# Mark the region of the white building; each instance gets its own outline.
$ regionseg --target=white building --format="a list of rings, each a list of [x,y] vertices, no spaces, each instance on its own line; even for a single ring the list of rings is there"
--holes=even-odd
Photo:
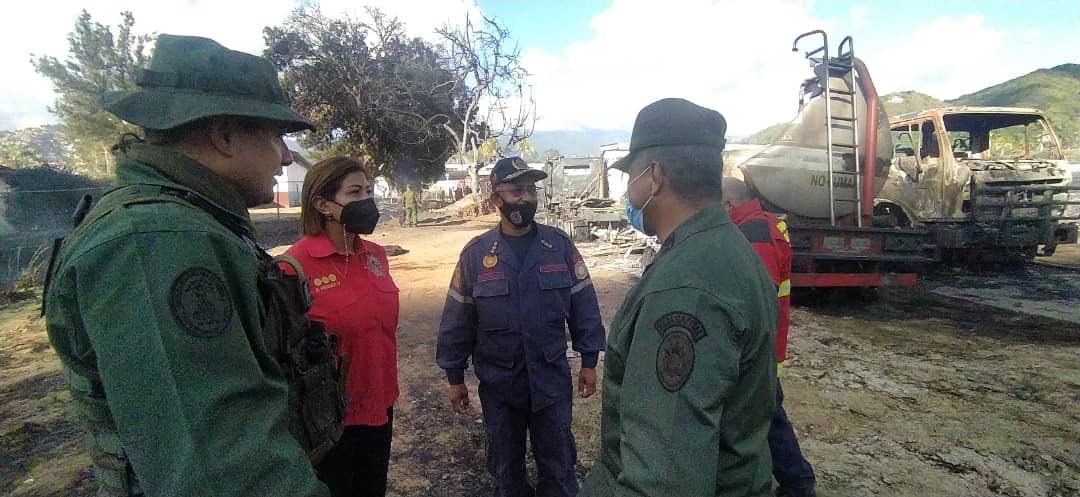
[[[607,173],[608,194],[608,198],[620,200],[625,193],[629,179],[627,174],[621,171],[610,168],[615,162],[629,154],[629,144],[620,142],[600,146],[600,156]]]
[[[275,178],[277,182],[274,189],[274,203],[282,207],[291,207],[300,206],[302,186],[307,172],[310,168],[312,164],[302,153],[292,150],[294,161],[283,169],[283,173]]]

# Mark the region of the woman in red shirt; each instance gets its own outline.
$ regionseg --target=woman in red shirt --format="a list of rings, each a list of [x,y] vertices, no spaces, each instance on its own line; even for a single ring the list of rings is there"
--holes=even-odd
[[[319,478],[327,484],[334,496],[385,496],[391,443],[393,406],[398,397],[396,335],[399,307],[399,291],[390,275],[386,253],[382,247],[359,236],[372,234],[379,217],[378,209],[372,197],[371,179],[358,161],[345,157],[335,157],[316,162],[307,173],[303,187],[301,218],[304,237],[287,251],[297,260],[307,277],[313,301],[309,317],[325,324],[327,330],[339,337],[338,352],[349,357],[346,384],[349,400],[346,412],[344,434],[338,443],[315,468]]]

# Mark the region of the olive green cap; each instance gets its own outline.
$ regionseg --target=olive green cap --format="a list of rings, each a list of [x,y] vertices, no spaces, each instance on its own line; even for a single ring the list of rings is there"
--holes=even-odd
[[[627,172],[636,152],[652,147],[672,145],[696,145],[713,146],[721,150],[725,147],[726,120],[719,112],[700,106],[682,98],[665,98],[645,106],[637,115],[633,129],[629,149],[629,154],[615,162],[611,168]]]

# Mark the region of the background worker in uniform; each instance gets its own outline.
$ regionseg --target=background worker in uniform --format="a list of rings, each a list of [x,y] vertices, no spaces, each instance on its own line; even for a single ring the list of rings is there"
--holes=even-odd
[[[581,494],[590,497],[627,496],[766,496],[772,483],[766,432],[773,414],[776,367],[773,340],[778,316],[776,294],[767,271],[726,213],[721,200],[722,153],[727,122],[719,113],[682,99],[662,99],[640,110],[631,135],[630,154],[612,166],[630,175],[625,200],[630,222],[640,232],[656,236],[663,245],[636,285],[628,293],[614,321],[605,356],[600,455],[585,481]]]
[[[403,206],[405,210],[406,218],[406,224],[411,227],[415,227],[417,224],[417,216],[420,206],[420,194],[414,191],[411,184],[408,184],[402,198]]]
[[[304,237],[287,251],[297,260],[308,278],[313,302],[309,314],[339,338],[339,349],[349,360],[346,385],[349,399],[342,438],[316,467],[319,478],[328,484],[334,497],[383,497],[386,492],[393,426],[393,406],[399,395],[396,336],[399,312],[399,290],[391,276],[386,251],[379,245],[362,237],[375,232],[380,214],[372,195],[371,181],[360,163],[348,157],[333,157],[316,162],[305,175],[301,216]]]
[[[464,247],[452,277],[440,324],[436,360],[447,374],[451,407],[463,413],[470,403],[463,375],[470,356],[479,382],[479,395],[487,439],[487,466],[496,481],[498,497],[521,497],[535,495],[526,479],[525,458],[526,433],[531,443],[539,475],[536,496],[571,497],[579,492],[575,476],[576,448],[571,431],[572,379],[566,353],[566,330],[568,325],[574,349],[582,355],[577,387],[580,397],[590,397],[596,390],[595,366],[606,339],[597,300],[584,260],[564,231],[534,222],[537,205],[536,182],[546,178],[546,173],[529,168],[522,159],[515,157],[498,160],[491,173],[492,201],[500,212],[500,222],[494,229],[473,239]]]
[[[732,220],[737,225],[764,263],[777,289],[780,317],[776,333],[777,376],[776,393],[776,410],[770,425],[768,437],[774,476],[779,485],[776,495],[780,497],[813,497],[815,493],[815,476],[812,467],[802,454],[796,435],[783,407],[783,392],[779,381],[786,356],[790,317],[791,272],[792,252],[786,224],[774,215],[763,210],[760,201],[752,196],[745,182],[734,178],[725,178],[723,184],[723,201]]]
[[[263,58],[229,50],[209,39],[161,34],[148,69],[138,76],[138,90],[105,96],[105,110],[145,129],[147,143],[120,143],[115,189],[105,194],[65,242],[57,258],[45,308],[49,338],[67,371],[76,410],[89,431],[100,496],[327,496],[329,491],[317,479],[307,455],[289,430],[287,381],[265,338],[272,308],[261,294],[264,254],[255,244],[247,208],[273,201],[275,176],[293,160],[282,135],[314,126],[289,108],[272,64]]]

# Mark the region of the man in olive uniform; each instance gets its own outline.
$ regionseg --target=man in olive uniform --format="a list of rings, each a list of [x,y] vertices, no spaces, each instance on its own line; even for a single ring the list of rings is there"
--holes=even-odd
[[[414,228],[417,224],[417,216],[420,205],[420,195],[414,191],[411,184],[408,184],[402,198],[406,215],[406,224]]]
[[[776,367],[773,342],[778,313],[775,287],[757,255],[726,213],[720,197],[725,121],[720,114],[682,99],[664,99],[642,108],[635,121],[629,155],[612,166],[629,174],[626,202],[630,221],[638,231],[657,236],[663,246],[636,286],[629,291],[613,323],[605,356],[601,426],[601,452],[581,491],[584,496],[767,496],[772,482],[767,435],[773,413]]]
[[[118,151],[116,188],[105,194],[64,244],[57,258],[45,306],[49,338],[65,366],[76,407],[88,430],[101,495],[194,496],[325,496],[329,492],[317,479],[303,448],[290,434],[286,408],[288,388],[282,370],[263,342],[263,328],[269,311],[259,292],[260,261],[247,208],[273,200],[274,176],[293,160],[282,135],[314,126],[290,109],[270,61],[230,50],[209,39],[162,34],[158,39],[150,67],[138,76],[139,90],[104,96],[106,110],[145,129],[147,141],[123,139]]]

